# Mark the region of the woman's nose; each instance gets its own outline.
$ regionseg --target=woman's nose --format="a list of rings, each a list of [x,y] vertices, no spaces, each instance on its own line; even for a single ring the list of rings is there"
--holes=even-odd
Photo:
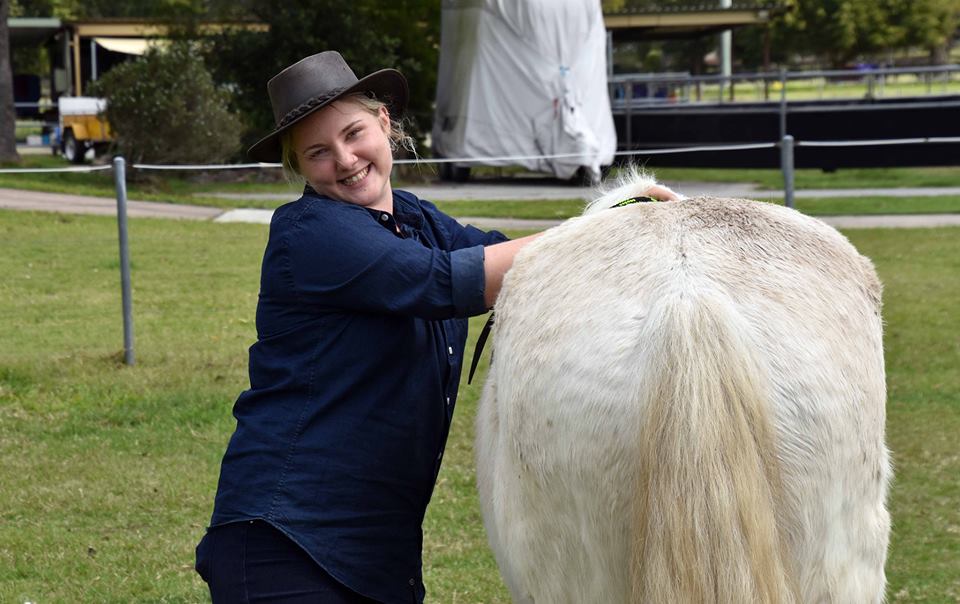
[[[338,166],[345,167],[350,167],[357,161],[357,157],[353,151],[348,147],[338,147],[335,152],[335,159]]]

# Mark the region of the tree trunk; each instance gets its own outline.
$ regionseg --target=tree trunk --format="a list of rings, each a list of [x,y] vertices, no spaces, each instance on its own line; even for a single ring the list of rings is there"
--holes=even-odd
[[[936,46],[930,49],[930,64],[936,66],[945,65],[949,62],[950,42],[945,42],[944,44]]]
[[[13,89],[13,81],[10,56],[9,34],[7,21],[8,17],[10,0],[0,0],[0,162],[12,162],[20,160],[16,150],[15,130],[16,123]]]

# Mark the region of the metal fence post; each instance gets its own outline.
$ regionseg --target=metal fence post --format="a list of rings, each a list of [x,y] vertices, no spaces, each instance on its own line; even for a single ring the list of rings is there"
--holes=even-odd
[[[786,117],[787,99],[787,73],[785,68],[781,68],[780,78],[781,89],[779,115],[779,126],[781,140],[787,133]]]
[[[632,110],[634,86],[634,82],[628,79],[625,83],[625,91],[624,100],[626,109],[625,113],[626,139],[626,150],[632,150]]]
[[[780,143],[781,151],[781,169],[783,174],[784,182],[785,205],[790,208],[794,208],[794,139],[792,135],[787,135],[782,138]]]
[[[134,353],[134,340],[130,270],[127,219],[127,195],[125,173],[125,161],[122,156],[118,156],[113,159],[117,204],[117,213],[119,240],[124,338],[124,363],[131,366],[135,364]]]

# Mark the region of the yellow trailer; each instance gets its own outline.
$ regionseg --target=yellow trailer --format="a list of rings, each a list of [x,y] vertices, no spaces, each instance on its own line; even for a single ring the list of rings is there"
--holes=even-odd
[[[113,133],[105,117],[106,99],[92,97],[69,97],[61,96],[58,101],[59,115],[59,148],[64,157],[72,163],[83,163],[92,152],[93,157],[104,152],[113,141]]]

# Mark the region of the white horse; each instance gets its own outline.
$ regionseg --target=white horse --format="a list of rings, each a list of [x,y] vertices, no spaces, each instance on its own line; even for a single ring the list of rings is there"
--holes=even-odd
[[[642,191],[653,182],[639,179],[595,200],[583,215],[549,231],[518,255],[497,301],[491,366],[477,416],[477,469],[481,504],[489,540],[514,601],[523,604],[715,603],[862,603],[883,601],[890,521],[885,502],[892,469],[884,442],[885,394],[880,285],[872,265],[843,236],[822,222],[783,207],[742,200],[705,198],[609,207]]]

